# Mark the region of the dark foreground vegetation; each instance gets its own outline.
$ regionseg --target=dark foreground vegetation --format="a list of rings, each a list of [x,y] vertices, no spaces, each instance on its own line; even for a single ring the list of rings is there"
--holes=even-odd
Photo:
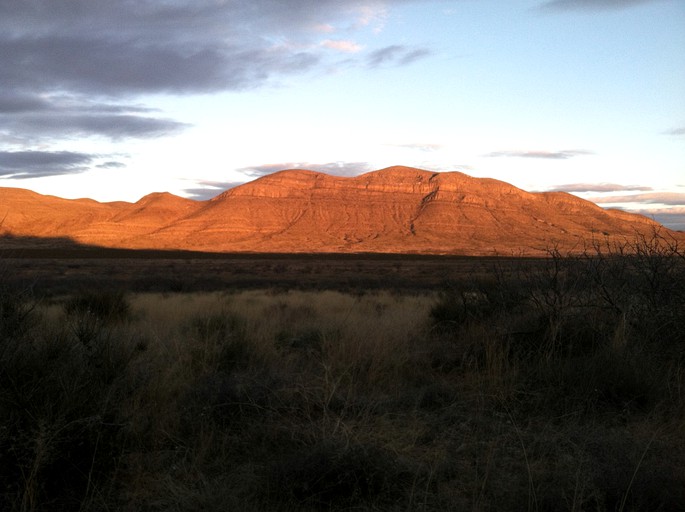
[[[234,290],[229,292],[143,293],[91,287],[61,295],[41,296],[0,270],[0,511],[106,510],[159,511],[224,510],[388,510],[675,511],[685,509],[685,252],[673,241],[657,234],[620,246],[593,245],[582,255],[566,256],[551,248],[547,261],[488,261],[488,272],[463,274],[435,292],[320,290]]]

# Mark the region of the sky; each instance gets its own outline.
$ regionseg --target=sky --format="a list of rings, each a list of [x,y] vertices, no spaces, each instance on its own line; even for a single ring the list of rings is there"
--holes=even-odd
[[[642,212],[673,228],[685,229],[685,0],[0,0],[0,186],[19,187],[62,197],[136,201],[150,192],[165,191],[195,199],[207,199],[233,186],[282,169],[302,168],[349,176],[394,165],[405,165],[433,171],[459,171],[473,176],[499,179],[529,191],[566,191],[605,206]]]

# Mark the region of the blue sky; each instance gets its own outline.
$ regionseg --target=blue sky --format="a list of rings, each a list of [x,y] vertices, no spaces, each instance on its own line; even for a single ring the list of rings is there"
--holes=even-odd
[[[499,179],[531,191],[565,190],[603,205],[645,212],[674,227],[685,228],[685,1],[679,0],[396,0],[392,1],[278,0],[0,0],[0,186],[20,187],[64,197],[135,201],[150,192],[164,190],[188,197],[208,198],[231,186],[284,168],[301,167],[348,176],[397,164]]]

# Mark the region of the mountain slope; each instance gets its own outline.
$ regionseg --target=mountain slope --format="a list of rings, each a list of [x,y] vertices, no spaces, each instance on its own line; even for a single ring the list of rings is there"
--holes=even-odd
[[[84,200],[70,201],[13,189],[0,189],[0,217],[6,215],[0,231],[17,236],[66,236],[82,243],[130,248],[172,248],[210,251],[289,252],[382,252],[480,254],[538,254],[554,244],[564,250],[581,249],[584,242],[596,237],[620,241],[633,238],[636,232],[647,233],[660,227],[654,221],[638,215],[603,209],[594,204],[566,193],[529,193],[499,180],[474,178],[459,172],[436,173],[405,167],[393,167],[350,178],[333,176],[305,170],[288,170],[272,174],[226,191],[208,201],[194,201],[167,194],[152,194],[135,203],[100,203]],[[54,218],[45,218],[56,211],[63,212]]]

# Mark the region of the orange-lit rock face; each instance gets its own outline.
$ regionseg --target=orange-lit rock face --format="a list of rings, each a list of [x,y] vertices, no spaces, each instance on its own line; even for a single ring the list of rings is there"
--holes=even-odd
[[[636,232],[648,233],[659,225],[643,216],[602,209],[592,203],[564,193],[529,193],[501,181],[474,178],[458,172],[436,173],[405,167],[393,167],[351,178],[337,177],[305,170],[281,171],[227,191],[208,201],[194,201],[167,194],[150,194],[136,203],[99,203],[89,200],[65,200],[18,189],[0,189],[0,214],[5,217],[0,232],[17,236],[68,237],[82,243],[112,247],[185,249],[211,251],[296,252],[356,252],[490,254],[537,254],[554,245],[564,250],[579,249],[593,237],[620,241],[633,238]]]

